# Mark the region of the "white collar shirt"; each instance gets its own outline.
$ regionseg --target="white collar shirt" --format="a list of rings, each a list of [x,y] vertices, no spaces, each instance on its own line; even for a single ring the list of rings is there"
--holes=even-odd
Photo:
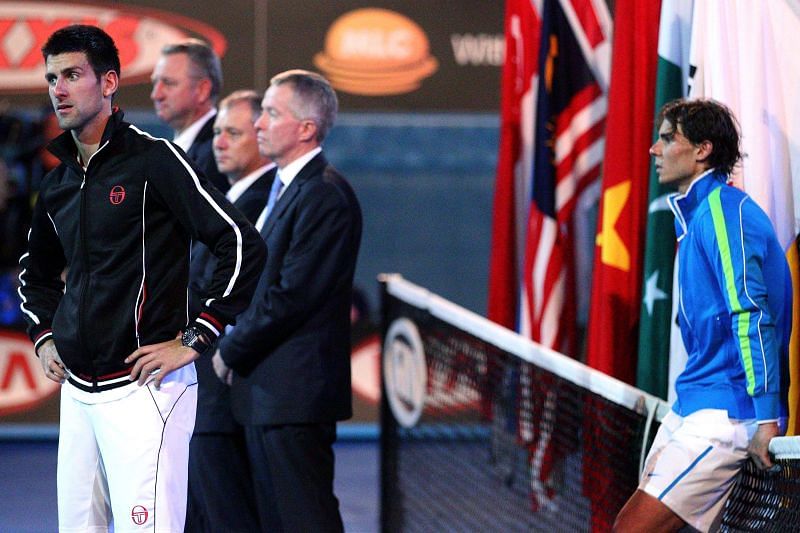
[[[200,131],[207,121],[216,115],[216,109],[212,107],[206,114],[179,133],[174,136],[173,142],[187,153]]]
[[[236,202],[241,195],[261,176],[275,166],[275,163],[271,162],[259,168],[253,172],[233,183],[226,194],[226,198],[232,203]]]

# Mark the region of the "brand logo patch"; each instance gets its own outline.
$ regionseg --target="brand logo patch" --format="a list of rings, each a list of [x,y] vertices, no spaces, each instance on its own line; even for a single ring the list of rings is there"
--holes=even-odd
[[[407,318],[398,318],[391,325],[384,341],[383,360],[383,377],[389,405],[394,416],[400,425],[406,428],[414,427],[422,415],[428,387],[428,372],[422,340],[415,324]]]
[[[420,87],[422,80],[434,74],[438,68],[438,60],[430,54],[429,40],[425,32],[416,22],[397,12],[379,8],[363,8],[348,12],[334,21],[325,38],[325,49],[314,57],[314,64],[323,71],[335,88],[354,94],[372,96],[394,95],[412,92]]]
[[[110,202],[114,205],[119,205],[124,201],[126,194],[125,189],[121,186],[117,185],[112,188],[109,194],[109,198]]]
[[[148,512],[146,508],[140,505],[137,505],[132,508],[131,513],[131,518],[134,524],[139,525],[143,525],[147,521],[148,517]]]

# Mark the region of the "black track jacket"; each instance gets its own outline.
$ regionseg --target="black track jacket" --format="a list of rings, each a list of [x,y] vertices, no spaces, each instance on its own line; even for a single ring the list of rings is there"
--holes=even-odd
[[[28,331],[36,347],[52,336],[59,354],[70,373],[70,383],[84,390],[96,392],[126,385],[131,366],[122,361],[139,346],[171,340],[191,319],[213,339],[248,305],[264,263],[265,247],[257,231],[192,165],[182,151],[167,140],[154,138],[123,121],[123,112],[116,110],[109,119],[98,151],[90,158],[85,174],[77,158],[77,149],[70,132],[65,132],[47,147],[63,162],[44,178],[32,220],[27,253],[20,258],[21,308],[29,325]],[[188,317],[187,295],[190,241],[201,240],[219,259],[199,316]],[[66,267],[66,285],[61,276]]]

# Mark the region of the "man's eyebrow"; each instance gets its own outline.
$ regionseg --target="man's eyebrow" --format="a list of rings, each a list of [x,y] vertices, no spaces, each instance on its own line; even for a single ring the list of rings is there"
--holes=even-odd
[[[67,75],[73,72],[77,72],[81,73],[84,69],[78,65],[71,65],[63,68],[58,71],[49,71],[45,73],[45,79],[49,80],[55,77],[59,74],[63,75]]]

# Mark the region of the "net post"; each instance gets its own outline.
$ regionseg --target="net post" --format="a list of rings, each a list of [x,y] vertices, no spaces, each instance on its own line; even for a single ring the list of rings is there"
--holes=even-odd
[[[380,335],[381,341],[380,380],[381,391],[380,400],[380,503],[380,530],[384,533],[400,530],[400,521],[403,515],[394,507],[399,503],[392,493],[392,488],[395,487],[398,479],[397,466],[397,423],[392,414],[388,402],[385,388],[384,371],[384,353],[387,348],[385,344],[386,337],[389,326],[389,310],[390,300],[387,287],[391,279],[400,276],[396,274],[379,274],[378,279],[380,294]]]

